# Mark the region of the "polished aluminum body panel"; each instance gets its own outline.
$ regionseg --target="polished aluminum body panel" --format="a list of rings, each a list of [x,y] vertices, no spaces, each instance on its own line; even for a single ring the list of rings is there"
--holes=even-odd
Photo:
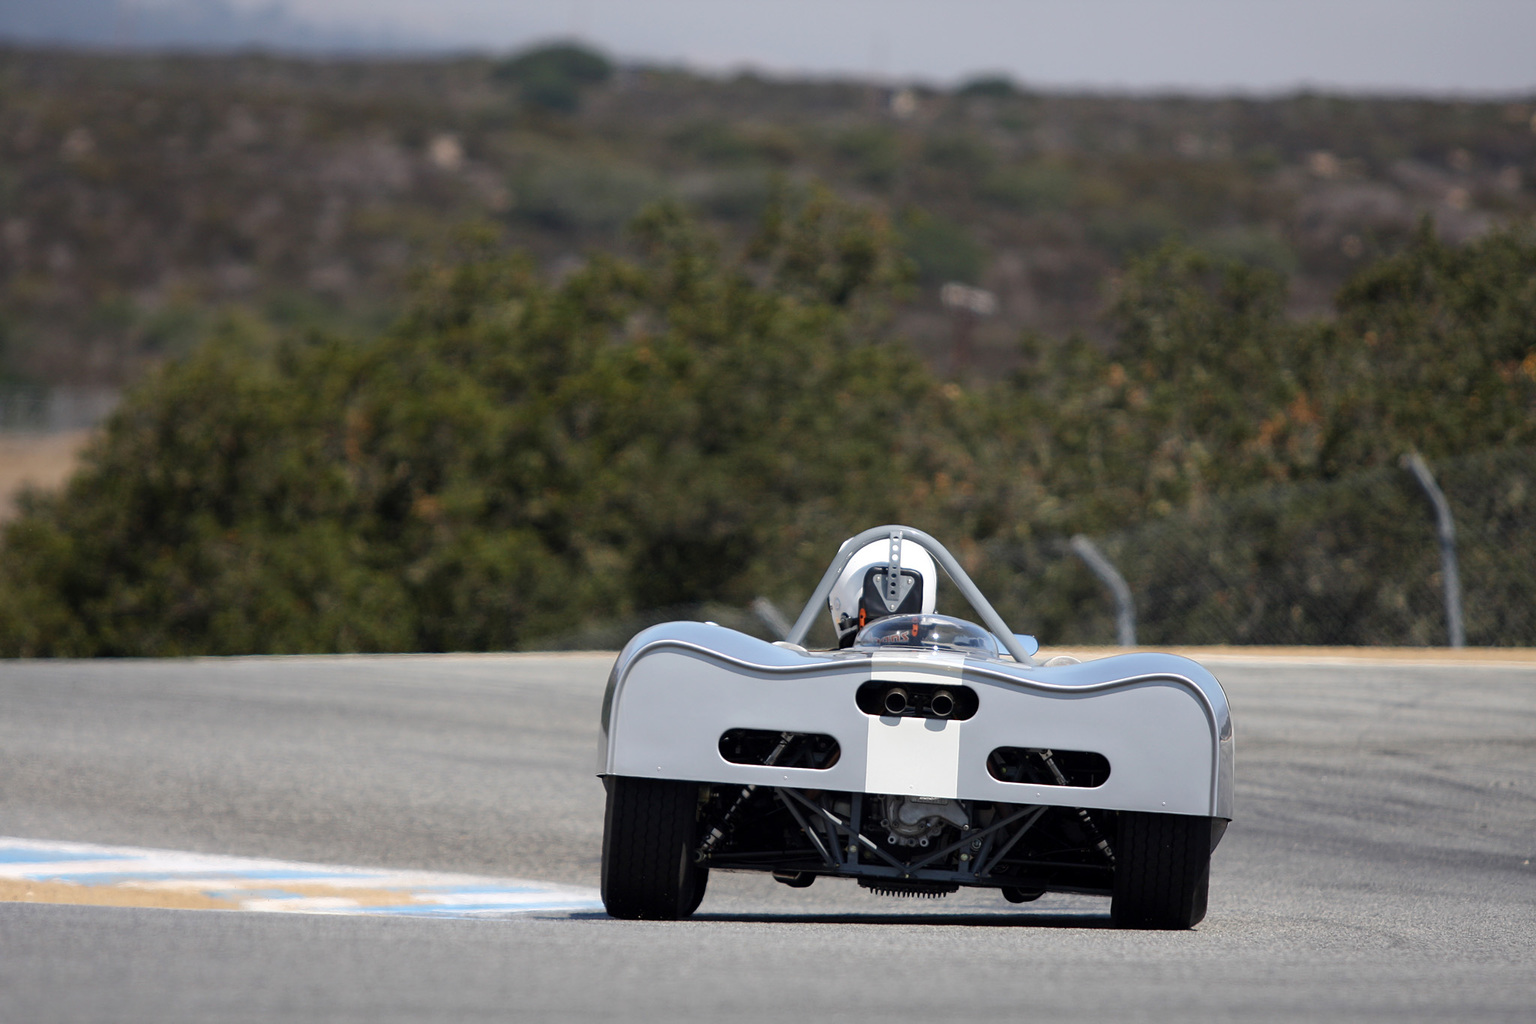
[[[1038,804],[1232,818],[1233,740],[1229,708],[1217,679],[1194,661],[1166,654],[1134,653],[1057,667],[946,652],[845,650],[819,653],[772,644],[714,624],[673,621],[635,635],[614,664],[604,701],[598,763],[599,774]],[[1096,751],[1110,760],[1110,778],[1099,787],[1040,786],[997,781],[986,770],[987,755],[1000,746]],[[855,690],[872,679],[888,682],[962,684],[978,692],[979,709],[968,721],[868,716],[855,703]],[[825,770],[734,764],[720,757],[720,735],[735,728],[831,734],[841,746],[841,758]]]

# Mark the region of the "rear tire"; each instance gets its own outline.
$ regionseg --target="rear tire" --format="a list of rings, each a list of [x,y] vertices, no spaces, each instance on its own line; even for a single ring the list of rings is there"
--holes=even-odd
[[[694,863],[694,852],[697,842],[700,785],[696,783],[612,776],[608,788],[602,862],[602,899],[610,916],[625,919],[674,920],[690,916],[702,901],[707,881],[707,870]]]
[[[1207,909],[1212,831],[1211,818],[1139,812],[1119,812],[1118,819],[1115,868],[1111,915],[1115,927],[1124,928],[1172,930],[1189,928],[1203,920]]]

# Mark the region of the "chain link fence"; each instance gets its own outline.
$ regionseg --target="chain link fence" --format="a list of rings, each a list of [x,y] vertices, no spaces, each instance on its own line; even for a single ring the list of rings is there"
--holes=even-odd
[[[1333,482],[1269,486],[1092,541],[1129,585],[1137,643],[1151,646],[1184,645],[1446,646],[1450,635],[1435,516],[1425,492],[1407,469],[1385,467]],[[1497,451],[1430,465],[1455,519],[1466,641],[1471,646],[1536,646],[1536,448]],[[1123,633],[1113,594],[1066,537],[1025,544],[985,544],[970,571],[1006,621],[1050,646],[1116,644]],[[710,620],[770,640],[776,632],[760,612],[723,605],[683,605],[582,626],[527,645],[535,649],[619,649],[639,628],[674,619]],[[781,610],[792,619],[801,605],[781,603]]]
[[[110,414],[120,399],[120,391],[104,388],[56,388],[19,384],[0,384],[0,433],[57,433],[94,427]]]
[[[1137,641],[1142,644],[1357,645],[1445,646],[1450,635],[1435,517],[1427,495],[1407,470],[1391,466],[1333,482],[1267,487],[1093,541],[1126,580],[1134,603]],[[1493,452],[1431,465],[1455,521],[1466,639],[1473,646],[1536,646],[1536,448]],[[1108,589],[1065,541],[1048,540],[1031,546],[991,545],[981,586],[997,600],[1005,618],[1027,625],[1052,644],[1109,644],[1117,642],[1116,603]]]
[[[765,640],[779,639],[778,631],[749,608],[743,609],[724,604],[703,603],[668,606],[602,620],[578,624],[568,631],[534,639],[522,645],[524,649],[544,651],[591,650],[620,650],[633,635],[650,626],[669,621],[702,621],[713,622]]]

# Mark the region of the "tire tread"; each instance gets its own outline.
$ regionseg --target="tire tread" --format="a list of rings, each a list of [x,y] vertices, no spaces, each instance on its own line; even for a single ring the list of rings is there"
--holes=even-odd
[[[698,784],[686,782],[625,777],[610,778],[605,821],[602,870],[602,899],[610,916],[627,919],[674,920],[690,915],[700,904],[708,872],[691,862],[692,845],[697,831]]]
[[[1210,818],[1138,812],[1120,812],[1117,831],[1116,864],[1111,915],[1116,927],[1150,929],[1187,929],[1199,923],[1205,916],[1208,900],[1211,828]]]

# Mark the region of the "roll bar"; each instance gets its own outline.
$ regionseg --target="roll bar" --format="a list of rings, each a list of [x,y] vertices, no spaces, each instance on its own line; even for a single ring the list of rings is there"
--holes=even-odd
[[[986,599],[954,557],[934,538],[922,531],[902,525],[887,525],[866,530],[843,543],[786,638],[788,642],[802,646],[816,618],[824,609],[832,588],[845,567],[857,551],[868,544],[883,540],[911,540],[926,550],[945,571],[965,598],[978,613],[985,624],[1019,664],[1034,665],[1023,645]]]

